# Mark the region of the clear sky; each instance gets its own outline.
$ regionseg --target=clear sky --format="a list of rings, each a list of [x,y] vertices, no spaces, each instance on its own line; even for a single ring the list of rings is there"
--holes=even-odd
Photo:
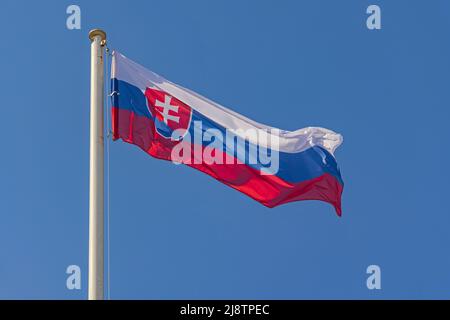
[[[345,183],[342,218],[338,218],[330,204],[311,201],[295,202],[271,210],[193,169],[154,159],[136,147],[119,141],[110,144],[110,224],[111,298],[157,299],[162,298],[259,298],[282,299],[315,298],[450,298],[450,212],[448,208],[450,151],[447,140],[450,136],[450,1],[368,1],[364,0],[254,1],[19,1],[5,0],[0,11],[1,49],[0,69],[2,153],[0,159],[0,298],[36,298],[81,299],[87,298],[90,43],[87,34],[90,29],[100,27],[107,31],[109,47],[171,80],[259,122],[288,130],[320,125],[343,134],[345,143],[335,152]],[[82,270],[82,290],[66,289],[66,267],[76,263]],[[382,12],[382,30],[366,29],[366,7],[378,3]],[[372,264],[381,266],[382,290],[366,289],[366,267]],[[66,7],[73,3],[81,7],[81,30],[66,29]]]

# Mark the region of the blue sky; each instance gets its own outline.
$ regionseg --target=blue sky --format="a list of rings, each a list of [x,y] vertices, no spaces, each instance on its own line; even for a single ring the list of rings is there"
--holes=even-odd
[[[118,141],[110,144],[110,179],[111,299],[221,298],[288,299],[313,298],[449,298],[450,276],[448,186],[450,96],[450,5],[449,1],[218,1],[76,1],[81,8],[81,30],[66,30],[66,10],[71,1],[6,1],[0,10],[1,52],[2,155],[0,159],[0,298],[83,299],[87,297],[89,137],[89,30],[98,26],[107,31],[109,46],[170,80],[198,92],[257,121],[288,130],[318,125],[342,133],[345,141],[336,154],[345,183],[342,218],[338,218],[329,204],[311,201],[295,202],[271,210],[195,170],[151,158],[136,147]],[[366,28],[366,7],[377,3],[382,9],[382,30],[371,31]],[[373,263],[382,267],[382,290],[366,289],[366,268]],[[66,289],[66,266],[78,264],[82,271],[82,290]]]

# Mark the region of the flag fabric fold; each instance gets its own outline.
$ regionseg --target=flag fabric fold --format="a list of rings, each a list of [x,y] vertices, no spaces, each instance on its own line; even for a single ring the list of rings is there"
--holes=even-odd
[[[187,165],[203,172],[223,183],[247,195],[266,206],[271,207],[294,201],[305,200],[319,200],[327,202],[334,206],[338,215],[341,215],[341,196],[343,188],[343,181],[333,153],[343,140],[342,136],[328,129],[317,127],[310,127],[292,131],[287,131],[260,124],[214,102],[190,90],[173,83],[134,62],[115,50],[111,67],[112,101],[112,127],[114,140],[121,139],[126,142],[136,145],[153,157]]]

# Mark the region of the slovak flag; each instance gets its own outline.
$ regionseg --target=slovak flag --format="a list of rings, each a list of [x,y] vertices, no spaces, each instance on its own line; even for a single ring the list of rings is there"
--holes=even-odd
[[[171,82],[135,63],[116,51],[113,55],[111,75],[112,87],[112,127],[114,140],[119,139],[138,146],[153,157],[187,165],[203,172],[223,183],[247,195],[266,206],[271,208],[289,202],[303,200],[321,200],[333,205],[338,215],[341,216],[341,198],[343,183],[334,155],[335,150],[343,141],[342,136],[330,130],[318,127],[309,127],[293,131],[286,131],[260,124],[191,91]]]

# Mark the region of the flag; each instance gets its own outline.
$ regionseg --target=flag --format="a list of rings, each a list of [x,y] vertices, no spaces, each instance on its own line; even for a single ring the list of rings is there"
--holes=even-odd
[[[260,124],[214,102],[190,90],[173,83],[132,61],[116,51],[113,55],[111,75],[112,89],[112,128],[114,140],[121,139],[126,142],[136,145],[153,157],[187,165],[208,174],[217,180],[247,195],[268,207],[274,207],[289,202],[303,200],[321,200],[333,205],[338,215],[341,216],[341,196],[343,188],[343,181],[333,153],[343,140],[342,136],[328,129],[317,127],[309,127],[293,131],[286,131]],[[284,110],[283,114],[289,114],[289,110]]]

